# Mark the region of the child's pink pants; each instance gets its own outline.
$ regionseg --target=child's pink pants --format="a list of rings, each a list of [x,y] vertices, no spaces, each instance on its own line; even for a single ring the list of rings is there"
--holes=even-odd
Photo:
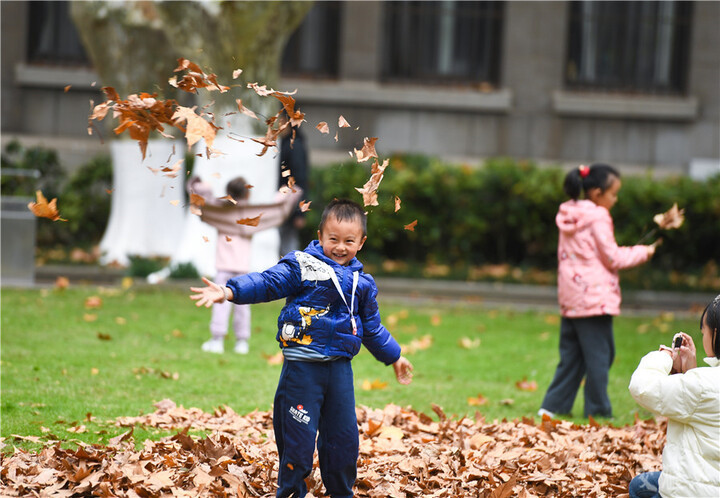
[[[215,339],[222,339],[226,336],[227,332],[230,315],[234,309],[233,320],[233,328],[236,340],[249,340],[251,333],[251,316],[250,305],[238,305],[229,301],[225,301],[221,303],[215,303],[212,307],[212,315],[210,325],[211,336]],[[216,275],[215,282],[223,286],[230,279],[241,274],[219,270]]]

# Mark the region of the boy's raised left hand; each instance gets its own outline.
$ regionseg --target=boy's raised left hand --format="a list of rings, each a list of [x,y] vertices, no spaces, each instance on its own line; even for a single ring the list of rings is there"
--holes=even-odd
[[[405,357],[401,356],[397,361],[393,363],[393,367],[395,372],[396,377],[399,383],[406,385],[410,384],[412,380],[412,376],[413,366]]]
[[[191,287],[190,290],[195,293],[190,296],[190,299],[197,301],[195,304],[199,307],[204,305],[207,308],[211,307],[213,303],[225,301],[225,294],[222,287],[206,278],[204,276],[202,280],[208,287]]]

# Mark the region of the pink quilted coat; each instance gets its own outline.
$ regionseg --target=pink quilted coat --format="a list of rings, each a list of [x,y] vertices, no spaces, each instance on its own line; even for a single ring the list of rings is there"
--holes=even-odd
[[[618,270],[640,265],[649,259],[647,246],[642,245],[619,247],[615,241],[613,221],[607,209],[588,200],[572,200],[562,203],[555,220],[559,230],[558,257],[558,299],[562,317],[585,317],[603,315],[619,315],[621,299]]]

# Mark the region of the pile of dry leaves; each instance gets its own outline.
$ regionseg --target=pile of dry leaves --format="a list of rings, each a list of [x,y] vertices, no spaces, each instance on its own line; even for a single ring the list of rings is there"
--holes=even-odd
[[[632,426],[617,428],[597,425],[578,426],[566,421],[544,420],[538,424],[528,419],[490,423],[479,420],[448,418],[439,407],[433,407],[440,420],[390,404],[383,409],[358,408],[360,451],[356,496],[379,497],[402,497],[425,496],[449,497],[616,496],[626,493],[628,481],[640,471],[658,470],[665,437],[665,428],[651,421],[638,421]],[[226,406],[211,413],[176,406],[172,401],[164,400],[156,405],[156,412],[139,417],[119,419],[113,423],[132,429],[109,441],[108,446],[79,444],[77,450],[62,449],[58,442],[49,442],[38,454],[18,450],[3,459],[0,490],[2,496],[128,496],[132,497],[193,496],[275,496],[277,459],[270,412],[256,412],[241,417]],[[132,427],[136,425],[174,430],[178,433],[157,441],[145,441],[141,450],[136,450]],[[322,496],[323,488],[317,467],[307,480],[312,496]],[[188,430],[209,430],[212,434],[203,438],[189,436]]]

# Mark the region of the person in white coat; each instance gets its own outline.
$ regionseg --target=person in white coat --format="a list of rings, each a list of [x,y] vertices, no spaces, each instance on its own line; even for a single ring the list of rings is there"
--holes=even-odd
[[[720,497],[720,294],[705,308],[700,321],[703,347],[707,356],[704,360],[708,367],[697,368],[695,346],[691,337],[681,331],[682,344],[676,348],[661,346],[659,351],[651,352],[642,358],[630,381],[629,389],[632,396],[642,407],[668,419],[667,438],[662,457],[662,471],[641,473],[631,480],[628,491],[631,498]]]

